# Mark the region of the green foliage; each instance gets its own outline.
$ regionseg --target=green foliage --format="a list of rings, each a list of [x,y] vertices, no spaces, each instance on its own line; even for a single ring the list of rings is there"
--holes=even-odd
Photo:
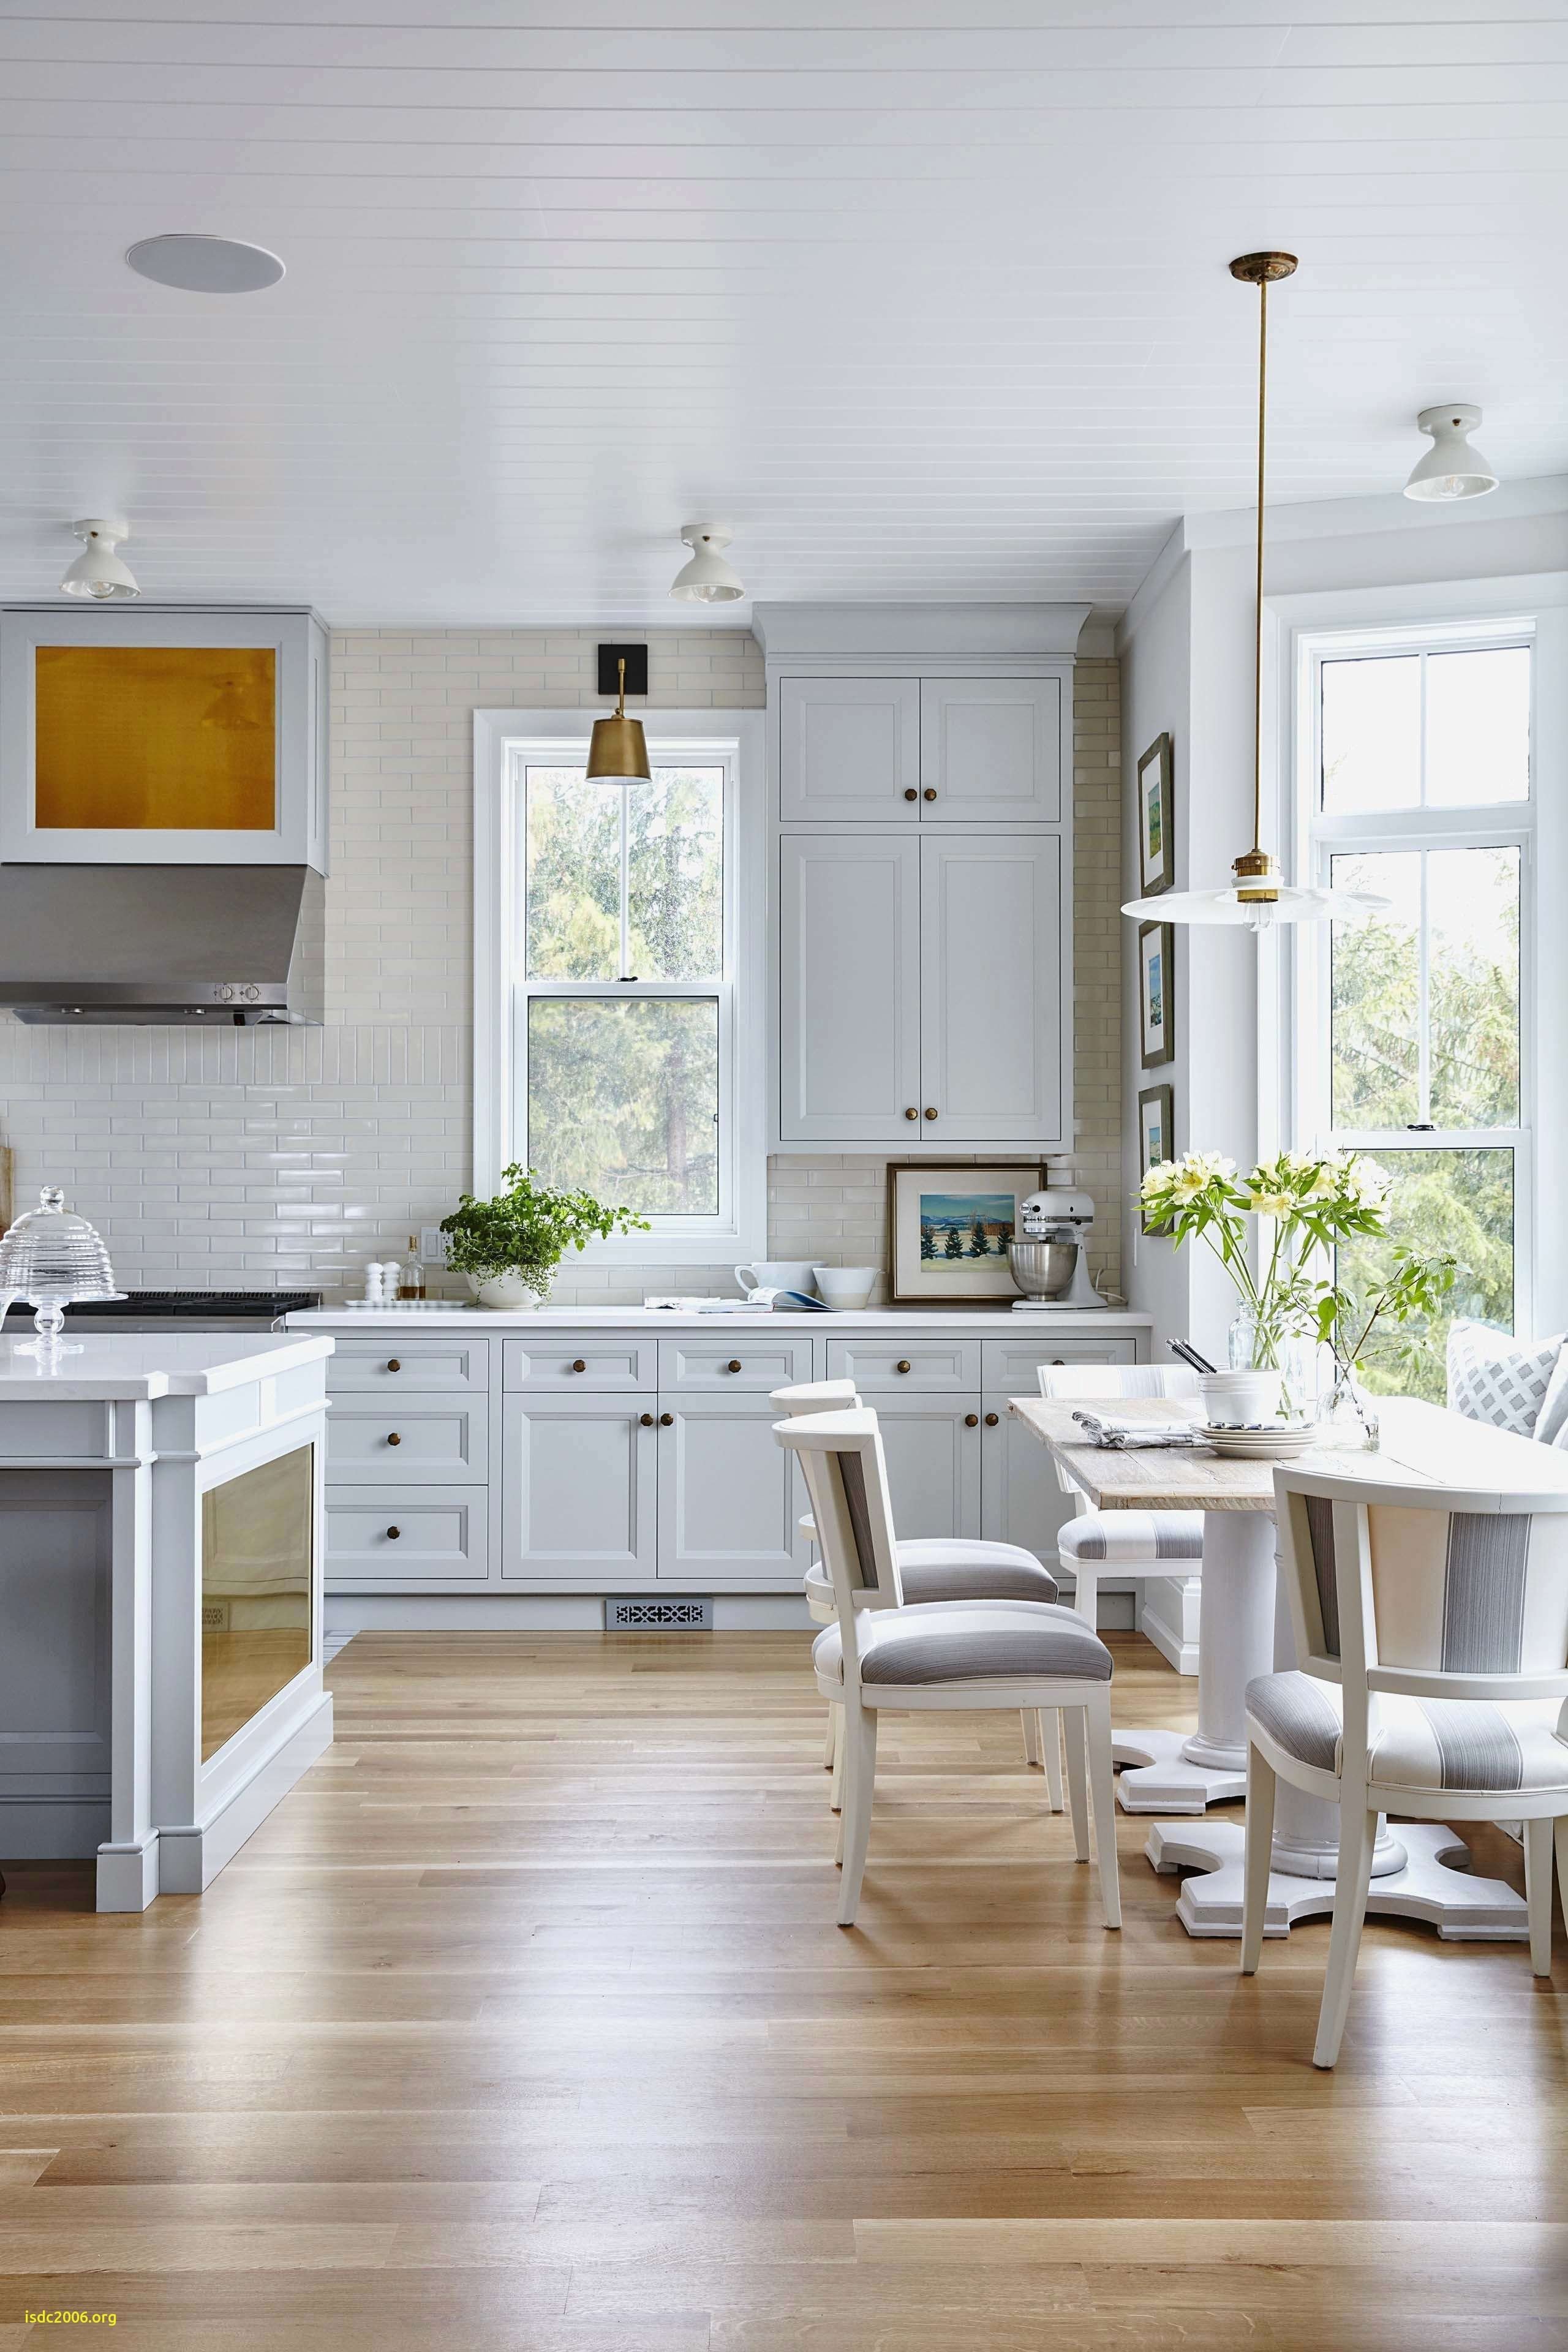
[[[1403,1330],[1417,1318],[1428,1323],[1455,1286],[1458,1262],[1447,1252],[1419,1254],[1404,1242],[1392,1244],[1387,1275],[1359,1297],[1341,1283],[1323,1285],[1314,1309],[1318,1341],[1332,1349],[1338,1370],[1361,1375],[1361,1359],[1380,1322]],[[1420,1381],[1424,1369],[1421,1330],[1397,1349],[1404,1388],[1407,1393]]]
[[[583,1190],[557,1191],[533,1181],[531,1172],[515,1162],[502,1172],[507,1190],[484,1202],[468,1193],[461,1194],[458,1208],[443,1221],[440,1229],[448,1238],[447,1264],[454,1269],[483,1280],[506,1273],[517,1272],[543,1295],[552,1273],[569,1245],[581,1250],[588,1239],[647,1228],[647,1221],[622,1208],[605,1207]]]

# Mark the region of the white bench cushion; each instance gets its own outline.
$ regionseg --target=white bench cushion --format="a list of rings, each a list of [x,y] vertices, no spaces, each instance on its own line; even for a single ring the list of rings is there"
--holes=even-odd
[[[1568,1787],[1568,1743],[1555,1735],[1561,1703],[1555,1699],[1504,1702],[1419,1699],[1398,1695],[1379,1696],[1380,1721],[1371,1751],[1371,1774],[1380,1783],[1414,1789],[1515,1791]],[[1247,1685],[1247,1712],[1289,1754],[1304,1763],[1338,1775],[1342,1768],[1342,1710],[1340,1686],[1296,1670],[1260,1676]]]
[[[1109,1650],[1073,1611],[1059,1607],[1009,1601],[977,1602],[865,1612],[857,1617],[863,1685],[882,1688],[1006,1679],[1035,1681],[1053,1677],[1110,1681],[1112,1664]],[[837,1624],[818,1636],[812,1654],[817,1674],[843,1680],[841,1633]]]

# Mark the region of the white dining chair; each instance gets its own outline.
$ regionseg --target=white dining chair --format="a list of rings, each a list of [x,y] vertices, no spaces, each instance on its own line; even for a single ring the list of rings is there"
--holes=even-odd
[[[1058,1561],[1063,1573],[1074,1581],[1074,1606],[1091,1627],[1097,1627],[1100,1577],[1138,1580],[1197,1577],[1202,1568],[1203,1517],[1202,1512],[1100,1511],[1092,1507],[1058,1460],[1056,1472],[1062,1489],[1076,1498],[1076,1512],[1058,1531]],[[1041,1366],[1037,1369],[1041,1396],[1067,1403],[1119,1403],[1141,1398],[1197,1398],[1198,1375],[1184,1366],[1119,1365]]]
[[[1067,1757],[1076,1851],[1080,1861],[1089,1860],[1089,1780],[1105,1925],[1121,1927],[1110,1709],[1110,1654],[1075,1613],[1058,1605],[1013,1600],[912,1604],[905,1601],[877,1415],[865,1408],[795,1417],[775,1425],[775,1435],[803,1464],[817,1536],[835,1595],[836,1622],[817,1635],[812,1654],[821,1695],[844,1708],[846,1769],[843,1861],[838,1924],[854,1924],[864,1874],[872,1811],[878,1710],[1059,1709],[1068,1719]]]
[[[1277,1780],[1340,1805],[1341,1825],[1332,1928],[1313,2063],[1331,2068],[1339,2053],[1353,1981],[1380,1812],[1416,1819],[1515,1820],[1522,1822],[1531,1957],[1537,1976],[1550,1973],[1553,1823],[1559,1872],[1568,1888],[1568,1495],[1416,1487],[1289,1465],[1274,1470],[1279,1560],[1300,1665],[1254,1679],[1246,1692],[1248,1746],[1242,1972],[1256,1972],[1262,1946]]]
[[[1055,1604],[1060,1597],[1058,1581],[1033,1553],[1023,1547],[996,1540],[958,1538],[900,1538],[899,1554],[906,1601],[912,1603],[987,1599],[1022,1599]],[[1053,1714],[1024,1711],[1021,1717],[1026,1763],[1044,1769],[1051,1810],[1058,1814],[1064,1808],[1059,1719]],[[862,1401],[851,1379],[788,1385],[771,1392],[770,1402],[785,1416],[858,1408]],[[830,1702],[823,1764],[832,1770],[831,1807],[841,1811],[843,1770],[842,1707]],[[824,1625],[836,1621],[831,1581],[820,1562],[814,1562],[804,1580],[808,1611],[814,1622]],[[815,1541],[815,1525],[808,1513],[797,1524]]]

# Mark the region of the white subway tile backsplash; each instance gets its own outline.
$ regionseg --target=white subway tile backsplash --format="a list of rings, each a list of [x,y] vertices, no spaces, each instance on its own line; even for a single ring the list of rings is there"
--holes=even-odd
[[[107,1236],[121,1284],[132,1287],[298,1285],[357,1295],[367,1258],[404,1256],[411,1231],[439,1222],[468,1181],[470,1093],[471,710],[477,706],[597,707],[595,631],[341,633],[332,639],[333,874],[328,887],[327,1026],[317,1030],[29,1029],[0,1013],[0,1132],[16,1149],[18,1201],[44,1181],[59,1181]],[[1100,1206],[1095,1261],[1114,1283],[1120,1265],[1119,679],[1114,662],[1084,662],[1076,672],[1077,1166]],[[841,1263],[881,1263],[885,1247],[885,1160],[872,1155],[814,1154],[775,1158],[769,1179],[771,1246],[784,1254]],[[764,702],[762,655],[748,632],[650,632],[650,709],[671,703],[756,708]],[[651,1288],[714,1296],[733,1289],[730,1267],[652,1268],[563,1265],[557,1297],[635,1304]]]

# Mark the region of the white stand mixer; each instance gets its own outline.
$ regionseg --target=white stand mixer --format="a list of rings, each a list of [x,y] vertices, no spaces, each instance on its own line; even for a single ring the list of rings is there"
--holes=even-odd
[[[1011,1242],[1008,1254],[1012,1276],[1024,1296],[1013,1304],[1014,1314],[1040,1315],[1106,1308],[1108,1303],[1096,1289],[1089,1266],[1086,1238],[1094,1223],[1094,1202],[1086,1192],[1068,1189],[1044,1189],[1026,1198],[1019,1212],[1023,1239]]]

